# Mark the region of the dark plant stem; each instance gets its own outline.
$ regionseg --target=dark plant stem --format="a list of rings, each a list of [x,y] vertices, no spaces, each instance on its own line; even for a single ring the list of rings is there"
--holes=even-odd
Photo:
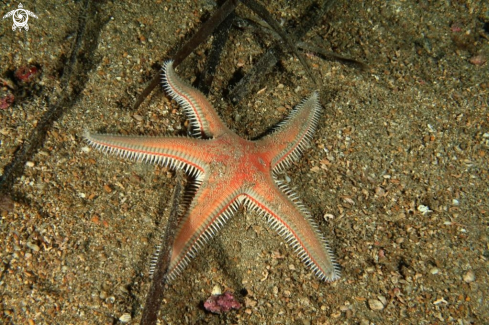
[[[164,296],[167,278],[167,273],[170,261],[174,239],[179,220],[179,213],[180,200],[184,187],[184,176],[182,170],[177,170],[177,181],[172,198],[172,204],[170,214],[161,245],[161,247],[154,270],[152,282],[150,289],[147,296],[140,324],[143,325],[152,325],[156,324],[159,310]]]

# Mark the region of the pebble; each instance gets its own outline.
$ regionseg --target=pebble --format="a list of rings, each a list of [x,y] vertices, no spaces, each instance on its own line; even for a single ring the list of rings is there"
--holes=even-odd
[[[375,310],[381,310],[385,307],[384,306],[381,301],[380,301],[376,299],[369,299],[368,302],[370,309]]]
[[[468,270],[470,271],[467,271],[463,277],[464,282],[469,283],[474,282],[475,280],[475,274],[472,270]]]
[[[219,285],[215,285],[212,290],[211,294],[214,295],[221,295],[222,293],[222,291]]]
[[[396,243],[399,244],[401,244],[406,240],[402,237],[400,237],[396,239]]]
[[[329,316],[333,318],[337,318],[341,317],[341,311],[337,311],[335,312],[334,312]]]
[[[345,312],[349,310],[350,308],[350,306],[342,305],[344,306],[340,306],[340,311]]]
[[[101,292],[100,290],[99,297],[100,299],[104,299],[104,301],[107,297],[107,293],[103,290]]]
[[[273,294],[276,295],[278,294],[278,290],[279,291],[277,286],[274,286],[272,290]]]
[[[37,252],[41,249],[40,248],[38,245],[28,242],[26,244],[27,247],[36,252]]]
[[[430,273],[434,275],[438,274],[440,270],[436,267],[434,267],[430,269]]]

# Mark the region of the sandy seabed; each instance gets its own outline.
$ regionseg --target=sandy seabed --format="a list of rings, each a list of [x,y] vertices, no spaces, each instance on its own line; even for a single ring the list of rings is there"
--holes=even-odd
[[[257,214],[242,209],[198,255],[179,278],[169,286],[160,314],[160,324],[483,324],[489,322],[488,282],[489,234],[488,222],[489,172],[489,68],[489,3],[482,1],[337,1],[320,23],[302,40],[369,64],[365,72],[306,52],[306,58],[319,82],[323,114],[311,146],[282,177],[298,193],[331,244],[341,268],[342,278],[334,283],[320,283],[279,236]],[[90,3],[87,16],[83,2],[31,1],[23,5],[39,17],[29,19],[29,31],[12,31],[10,19],[0,21],[0,77],[8,83],[1,91],[15,94],[15,104],[0,111],[0,172],[12,162],[20,146],[30,140],[31,132],[53,106],[62,108],[63,114],[49,127],[45,142],[30,159],[7,196],[2,197],[0,229],[0,324],[115,324],[123,320],[138,324],[150,284],[149,261],[164,229],[175,180],[173,170],[126,160],[91,150],[82,138],[84,129],[121,134],[158,135],[186,134],[186,124],[182,110],[159,89],[134,112],[131,105],[172,49],[178,48],[216,8],[215,1],[142,1],[135,4],[99,1]],[[282,119],[297,104],[316,88],[296,58],[289,54],[258,89],[236,106],[224,99],[228,82],[239,68],[246,72],[273,41],[246,29],[232,29],[209,98],[227,125],[244,137],[257,137]],[[215,286],[234,292],[244,307],[219,316],[204,311],[203,303]],[[308,4],[300,1],[276,1],[268,8],[278,22],[297,23]],[[209,48],[209,42],[188,57],[178,69],[181,76],[192,83],[201,70]],[[26,85],[13,77],[17,68],[36,65],[40,74]],[[241,18],[259,19],[241,4],[236,12]],[[1,16],[18,7],[17,3],[2,4]],[[77,45],[80,50],[76,63],[70,65],[70,54]],[[86,16],[86,33],[77,38],[77,30]]]

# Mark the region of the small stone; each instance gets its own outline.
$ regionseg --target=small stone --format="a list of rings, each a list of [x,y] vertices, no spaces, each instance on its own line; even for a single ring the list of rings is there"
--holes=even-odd
[[[463,277],[464,282],[469,283],[474,282],[475,280],[475,274],[472,270],[468,270],[470,271],[467,271]]]
[[[37,244],[32,244],[34,243],[27,242],[26,245],[27,247],[36,252],[37,252],[41,249],[40,248]]]
[[[487,62],[487,58],[484,55],[480,54],[478,55],[472,56],[469,60],[470,63],[477,66],[481,66],[485,64]]]
[[[385,307],[384,306],[381,301],[380,301],[376,299],[369,299],[368,302],[370,309],[375,310],[381,310]]]
[[[13,211],[14,207],[14,202],[11,198],[11,197],[4,194],[0,194],[0,212],[5,211],[5,212],[9,212]]]
[[[434,267],[430,269],[430,273],[434,275],[438,274],[439,273],[439,269],[436,267]]]
[[[256,307],[257,303],[258,302],[248,297],[245,297],[245,303],[246,307]]]
[[[215,285],[212,290],[211,294],[214,295],[221,295],[222,293],[221,289],[219,285]]]
[[[337,311],[335,312],[334,312],[329,316],[333,318],[337,318],[341,317],[341,311]]]
[[[111,193],[112,191],[112,189],[110,185],[106,184],[103,186],[104,191],[107,193]]]
[[[99,297],[99,298],[104,299],[108,298],[107,297],[107,295],[106,291],[102,290],[101,292],[100,290]]]
[[[406,240],[402,237],[400,237],[396,239],[396,243],[399,244],[401,244]]]
[[[375,190],[375,194],[380,197],[382,197],[386,195],[386,194],[385,190],[381,187],[377,187]]]
[[[349,306],[343,305],[344,306],[340,306],[340,311],[345,312],[349,310],[351,308]]]
[[[382,305],[385,306],[387,305],[387,300],[384,296],[380,296],[379,294],[378,298],[380,302],[381,300]]]
[[[26,164],[26,166],[31,168],[35,166],[34,162],[30,161],[27,161]]]

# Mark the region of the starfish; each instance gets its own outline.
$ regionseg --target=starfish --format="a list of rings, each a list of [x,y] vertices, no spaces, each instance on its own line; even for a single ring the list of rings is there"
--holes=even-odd
[[[267,135],[255,141],[242,138],[227,127],[202,93],[185,83],[174,71],[172,60],[164,64],[162,78],[163,86],[167,93],[182,106],[190,122],[190,131],[194,137],[149,137],[86,133],[85,137],[89,144],[102,151],[150,163],[157,163],[174,169],[181,168],[194,179],[194,195],[189,197],[174,240],[167,279],[174,280],[183,270],[201,247],[213,237],[243,203],[247,208],[265,217],[271,225],[292,247],[304,262],[321,280],[333,281],[339,278],[339,270],[332,253],[313,218],[299,199],[285,183],[278,180],[277,175],[300,157],[301,153],[310,141],[317,126],[320,112],[319,95],[315,92],[298,106]]]

